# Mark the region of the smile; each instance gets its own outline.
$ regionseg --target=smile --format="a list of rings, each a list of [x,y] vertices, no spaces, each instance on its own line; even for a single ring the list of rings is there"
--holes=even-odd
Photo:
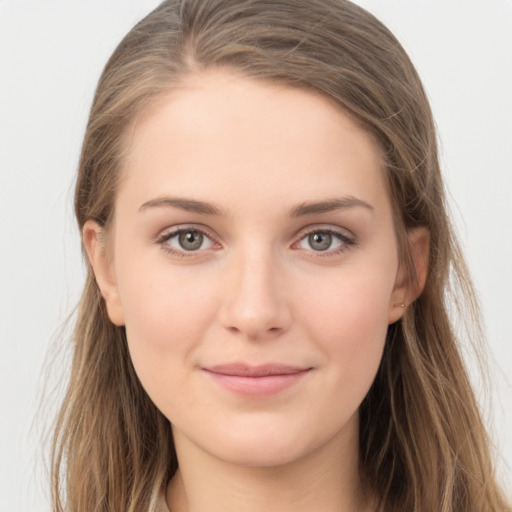
[[[230,391],[244,396],[263,397],[277,394],[292,386],[302,380],[312,369],[311,367],[304,368],[277,364],[273,364],[257,366],[251,366],[243,364],[229,364],[203,368],[203,371],[215,382],[222,387]]]

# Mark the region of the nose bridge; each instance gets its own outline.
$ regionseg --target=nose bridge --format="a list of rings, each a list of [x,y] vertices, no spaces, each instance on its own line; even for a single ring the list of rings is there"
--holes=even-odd
[[[227,329],[244,334],[250,338],[258,338],[282,332],[288,328],[291,319],[291,315],[282,284],[284,276],[280,268],[279,259],[269,244],[256,244],[254,241],[235,253],[231,262],[229,276],[226,286],[226,295],[223,300],[222,315],[221,321]]]

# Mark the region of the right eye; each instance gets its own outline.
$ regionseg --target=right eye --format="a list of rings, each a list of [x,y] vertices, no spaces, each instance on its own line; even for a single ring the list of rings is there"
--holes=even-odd
[[[173,254],[181,256],[186,256],[186,253],[193,253],[212,248],[215,244],[208,235],[202,231],[196,228],[180,228],[164,234],[158,240],[164,250]]]

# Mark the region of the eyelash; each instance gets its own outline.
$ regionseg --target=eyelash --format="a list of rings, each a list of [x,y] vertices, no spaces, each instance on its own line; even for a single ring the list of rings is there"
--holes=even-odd
[[[301,234],[301,236],[299,240],[293,244],[293,246],[297,245],[308,237],[313,234],[328,234],[342,242],[340,246],[334,249],[323,251],[316,251],[310,248],[310,252],[314,253],[316,257],[321,257],[325,258],[338,256],[356,245],[356,239],[346,234],[331,228],[315,228]]]
[[[209,232],[198,227],[192,226],[183,226],[162,234],[157,237],[155,242],[161,246],[162,250],[174,257],[183,258],[195,257],[200,251],[196,251],[176,250],[166,242],[183,233],[190,232],[199,233],[211,241],[213,245],[220,245]],[[317,251],[313,249],[309,249],[310,252],[315,254],[315,257],[329,257],[338,256],[356,245],[356,239],[348,236],[342,232],[329,228],[315,228],[302,233],[298,241],[294,242],[291,247],[295,247],[312,234],[328,234],[342,242],[340,246],[333,250]]]
[[[211,240],[213,245],[220,245],[214,239],[211,234],[204,230],[195,226],[183,226],[168,232],[165,232],[157,237],[156,243],[160,245],[163,251],[175,257],[182,258],[187,258],[196,256],[199,251],[176,250],[166,242],[183,233],[192,232],[199,233],[209,240]]]

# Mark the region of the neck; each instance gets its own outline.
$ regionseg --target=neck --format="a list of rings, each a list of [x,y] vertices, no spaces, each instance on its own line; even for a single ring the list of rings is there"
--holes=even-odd
[[[330,442],[298,460],[275,467],[258,467],[234,464],[207,454],[178,432],[174,434],[180,468],[169,484],[166,497],[171,512],[261,512],[298,512],[316,510],[324,512],[360,512],[369,510],[362,493],[358,471],[357,421],[348,435]]]

